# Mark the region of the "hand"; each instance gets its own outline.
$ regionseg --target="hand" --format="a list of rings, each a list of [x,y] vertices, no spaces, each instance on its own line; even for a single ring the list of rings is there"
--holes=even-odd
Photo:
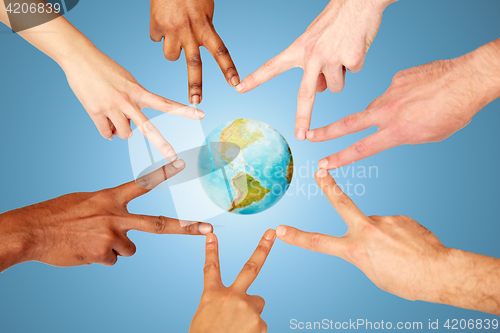
[[[215,332],[222,333],[226,332],[251,333],[267,333],[267,326],[260,316],[263,310],[265,303],[264,299],[259,296],[252,296],[247,294],[247,290],[257,277],[274,243],[276,235],[274,230],[270,229],[266,231],[257,248],[236,279],[230,287],[225,287],[222,283],[219,264],[218,245],[216,236],[212,234],[207,235],[206,242],[206,261],[204,269],[204,289],[199,306],[192,321],[189,332],[194,333]]]
[[[365,56],[379,29],[384,9],[395,0],[371,0],[367,1],[349,0],[332,0],[301,36],[284,51],[266,63],[256,71],[248,76],[236,87],[237,91],[243,93],[253,89],[283,72],[295,67],[300,67],[304,69],[304,73],[298,95],[295,134],[298,140],[306,140],[306,133],[310,126],[311,116],[316,92],[323,92],[327,87],[333,92],[340,92],[343,88],[346,68],[353,73],[362,70]]]
[[[199,47],[203,46],[207,48],[219,65],[228,83],[232,86],[236,86],[240,81],[238,73],[226,47],[216,31],[212,23],[214,11],[214,0],[151,0],[150,36],[153,41],[160,42],[164,36],[164,53],[167,60],[172,61],[177,61],[183,48],[188,68],[189,100],[192,104],[199,104],[202,99],[202,64]]]
[[[115,265],[118,256],[132,256],[136,250],[134,243],[127,237],[127,232],[132,229],[150,233],[167,234],[187,234],[198,235],[207,234],[212,231],[212,225],[204,223],[195,223],[182,227],[179,220],[160,216],[151,216],[130,214],[127,210],[127,204],[133,199],[146,193],[163,181],[179,173],[185,166],[184,160],[178,160],[138,179],[115,188],[88,193],[75,193],[62,196],[55,199],[0,214],[0,272],[17,263],[29,261],[38,261],[57,266],[74,266],[95,263],[106,265]]]
[[[61,65],[66,73],[69,84],[95,124],[102,136],[110,140],[116,135],[123,139],[129,139],[132,135],[130,124],[131,119],[141,131],[168,161],[173,162],[177,157],[173,147],[165,140],[160,132],[141,111],[144,108],[149,108],[194,119],[201,119],[205,116],[202,111],[180,104],[149,92],[140,85],[129,72],[101,52],[95,49],[92,56],[86,55],[81,58],[73,58]]]
[[[123,139],[127,139],[131,137],[130,119],[169,162],[173,161],[178,157],[171,145],[166,141],[158,130],[141,111],[145,107],[194,119],[201,119],[205,116],[202,111],[180,104],[149,92],[139,84],[130,73],[100,51],[79,31],[73,26],[61,15],[57,15],[58,17],[45,23],[18,33],[34,46],[46,54],[59,64],[66,74],[68,81],[73,91],[88,113],[102,136],[110,140],[116,135]],[[10,26],[5,7],[2,2],[0,6],[0,21]],[[54,31],[54,34],[46,34],[45,31]]]
[[[276,231],[278,238],[286,243],[315,251],[340,257],[355,265],[365,273],[367,277],[381,289],[407,299],[443,303],[466,308],[495,313],[500,313],[500,296],[497,289],[500,284],[500,260],[445,247],[433,233],[409,217],[405,216],[365,216],[341,189],[325,169],[320,169],[316,174],[316,181],[330,202],[349,227],[348,231],[342,238],[316,233],[305,232],[289,226],[279,226]]]
[[[500,69],[498,65],[500,58],[500,39],[471,53],[457,59],[438,61],[405,70],[396,74],[389,89],[381,96],[373,101],[364,111],[350,115],[327,126],[309,131],[306,136],[310,142],[318,142],[331,140],[375,126],[379,127],[378,131],[343,150],[318,161],[319,168],[335,169],[373,155],[390,148],[405,144],[417,144],[442,141],[468,124],[476,113],[493,100],[500,96]],[[497,64],[490,64],[482,58],[496,59]]]

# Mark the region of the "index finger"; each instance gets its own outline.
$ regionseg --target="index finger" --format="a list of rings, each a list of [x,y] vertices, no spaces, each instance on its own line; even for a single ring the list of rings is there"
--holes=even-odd
[[[341,256],[345,243],[345,239],[341,237],[336,237],[319,233],[306,232],[289,226],[281,225],[275,230],[279,239],[291,245],[297,246],[308,250],[331,255]]]
[[[126,231],[133,230],[150,233],[159,234],[168,234],[191,235],[205,235],[212,232],[213,228],[209,223],[182,220],[161,216],[154,216],[144,215],[130,214],[120,225],[121,228]]]
[[[177,161],[164,165],[156,170],[135,180],[116,187],[112,190],[116,191],[116,196],[120,202],[126,204],[132,200],[150,191],[164,181],[174,176],[180,172],[185,168],[185,163],[182,159]]]
[[[237,86],[240,82],[239,74],[236,69],[228,50],[219,35],[214,30],[211,37],[209,39],[206,46],[209,51],[212,55],[218,64],[225,77],[227,82],[232,86]]]
[[[243,79],[240,84],[236,86],[236,90],[240,93],[244,93],[249,91],[257,87],[263,83],[288,70],[294,67],[293,56],[288,48],[275,57],[269,60],[265,63],[257,70]]]
[[[319,169],[316,173],[315,177],[318,184],[330,202],[332,204],[339,214],[349,227],[353,226],[355,223],[361,219],[366,218],[366,216],[343,191],[338,185],[328,171],[324,169]]]
[[[138,128],[144,136],[148,139],[169,162],[173,162],[177,159],[177,155],[173,148],[163,136],[156,126],[140,111],[136,110],[137,111],[129,113],[128,115]]]
[[[265,233],[260,241],[258,246],[237,277],[232,285],[232,287],[244,292],[246,292],[250,286],[254,281],[258,275],[267,258],[274,243],[276,236],[275,230],[269,228]]]
[[[219,259],[218,248],[218,243],[217,238],[214,233],[209,233],[206,238],[205,256],[204,277],[204,289],[207,289],[220,287],[223,285],[221,279]]]
[[[329,156],[319,161],[318,164],[321,168],[329,169],[335,169],[371,156],[398,145],[397,138],[388,134],[387,128],[370,135],[364,138],[343,150]]]

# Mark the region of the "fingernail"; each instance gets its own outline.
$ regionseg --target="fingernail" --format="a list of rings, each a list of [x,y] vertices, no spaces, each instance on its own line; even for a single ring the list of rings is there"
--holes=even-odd
[[[177,158],[178,157],[176,153],[174,152],[176,151],[170,150],[171,151],[167,152],[166,156],[167,160],[169,160],[171,162],[175,161]]]
[[[318,170],[317,173],[316,173],[319,178],[324,178],[327,174],[328,173],[326,169],[325,169],[322,168]]]
[[[269,241],[274,239],[276,232],[275,234],[275,230],[271,230],[273,229],[266,231],[265,236],[264,234],[264,239],[269,240]]]
[[[205,113],[204,112],[200,110],[196,110],[195,112],[196,116],[200,118],[201,119],[203,119],[205,115]]]
[[[133,135],[133,132],[131,132],[128,137],[129,140]]]
[[[172,163],[173,166],[177,169],[183,168],[185,166],[185,162],[181,159],[179,160],[177,160]]]
[[[208,234],[212,232],[212,226],[209,224],[205,223],[201,223],[199,226],[199,232],[202,234]]]
[[[238,92],[242,92],[245,88],[245,84],[243,81],[239,83],[236,87],[236,91]]]
[[[284,226],[279,226],[276,230],[276,235],[281,238],[282,237],[286,234],[286,227]]]
[[[192,104],[195,105],[199,104],[200,102],[200,95],[193,95],[191,98]]]
[[[305,140],[306,136],[306,130],[302,128],[298,127],[300,128],[297,128],[296,133],[296,138],[300,140]]]
[[[314,131],[308,131],[306,134],[306,136],[308,140],[312,140],[314,136]]]
[[[213,233],[209,233],[210,234],[207,234],[206,241],[207,245],[209,243],[214,243],[216,239],[216,237]]]
[[[113,140],[113,136],[109,136],[111,137],[105,138],[111,141]]]
[[[319,161],[318,164],[319,168],[321,168],[326,169],[328,165],[328,161],[325,159],[323,159]]]
[[[239,77],[235,75],[236,76],[233,76],[230,80],[230,81],[232,85],[233,86],[237,86],[240,82],[240,81]]]

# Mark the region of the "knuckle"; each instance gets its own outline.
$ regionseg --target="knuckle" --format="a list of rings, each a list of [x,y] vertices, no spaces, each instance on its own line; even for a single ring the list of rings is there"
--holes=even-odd
[[[87,111],[90,114],[88,115],[94,116],[98,115],[102,113],[100,108],[96,107],[89,107]]]
[[[340,207],[344,207],[352,205],[352,200],[348,197],[346,195],[342,195],[338,198],[337,203]]]
[[[360,244],[356,242],[355,242],[348,244],[346,251],[347,256],[350,258],[353,263],[355,263],[361,260],[366,252]]]
[[[406,72],[403,70],[404,71],[400,71],[395,74],[392,81],[394,83],[406,76]]]
[[[117,263],[118,259],[119,258],[115,255],[116,256],[111,256],[109,260],[107,262],[108,265],[111,266],[115,265]]]
[[[276,66],[276,61],[274,58],[269,60],[264,63],[264,68],[269,71],[272,72],[275,70]]]
[[[98,262],[106,262],[108,261],[109,253],[109,248],[107,247],[102,247],[96,251],[96,253],[94,256],[95,261]]]
[[[225,74],[229,74],[229,73],[237,71],[235,70],[237,69],[233,66],[231,66],[227,68],[226,67]]]
[[[161,99],[161,103],[165,105],[167,107],[173,107],[175,104],[172,100],[165,98],[162,97]]]
[[[165,230],[166,226],[166,221],[164,217],[162,216],[158,216],[154,218],[153,223],[153,227],[156,233],[161,233]]]
[[[341,81],[337,83],[328,87],[330,91],[334,93],[338,93],[342,91],[344,87],[344,83],[345,82]]]
[[[202,83],[191,83],[190,85],[189,83],[189,88],[192,89],[202,89]]]
[[[364,142],[359,141],[354,144],[354,149],[358,155],[362,156],[366,154],[368,150],[368,148]]]
[[[321,243],[321,235],[317,233],[315,233],[310,237],[309,242],[309,244],[312,249],[315,249],[319,247]]]
[[[217,56],[222,57],[228,55],[229,53],[228,49],[224,46],[226,45],[219,45],[216,49],[216,54]]]
[[[113,134],[110,128],[106,128],[108,129],[103,129],[99,130],[99,134],[100,133],[102,137],[107,139],[111,137]]]
[[[251,86],[255,86],[257,83],[256,77],[255,77],[254,73],[252,73],[248,75],[244,80],[250,83]]]
[[[194,66],[192,67],[200,66],[202,64],[200,55],[198,54],[189,56],[187,63],[190,66]]]
[[[167,51],[169,52],[164,52],[164,54],[165,58],[169,61],[176,61],[178,60],[180,56],[180,52],[179,52]]]
[[[197,224],[193,224],[195,223],[191,224],[190,224],[185,227],[186,232],[189,234],[196,234],[198,233],[198,229]]]
[[[148,188],[151,182],[149,175],[145,175],[137,179],[136,182],[137,185],[142,188]]]
[[[130,135],[132,132],[132,131],[129,127],[128,129],[122,130],[120,134],[120,138],[123,139],[127,140],[130,136]]]
[[[306,53],[308,57],[308,58],[312,58],[312,57],[321,55],[323,53],[322,46],[315,42],[311,44],[310,45],[307,49]]]
[[[210,262],[206,262],[204,266],[204,273],[210,272],[210,271],[214,270],[218,270],[219,268],[219,264],[217,262],[211,261]]]
[[[299,99],[309,100],[315,97],[315,93],[316,92],[307,87],[302,87],[299,89],[299,93],[298,95]]]
[[[354,52],[344,63],[344,66],[351,71],[359,71],[361,68],[363,64],[364,57],[364,53],[360,51],[356,51],[358,52]]]
[[[257,274],[260,270],[260,266],[256,263],[252,261],[249,261],[244,265],[243,270],[253,273]]]
[[[256,249],[255,252],[266,254],[269,251],[270,247],[268,245],[264,244],[259,244]]]
[[[358,116],[355,114],[351,114],[353,115],[346,116],[346,117],[342,119],[342,126],[347,129],[349,129],[353,128],[356,123],[358,119]]]
[[[240,310],[245,310],[249,308],[250,306],[246,300],[239,298],[235,301],[235,307]],[[237,297],[237,295],[233,293],[229,293],[228,297],[233,299]]]
[[[121,104],[130,104],[131,99],[130,98],[129,94],[125,93],[121,93],[120,96],[120,100]]]
[[[164,152],[165,151],[171,150],[172,148],[172,146],[167,142],[162,143],[159,147],[159,150]]]
[[[158,131],[155,125],[154,125],[149,121],[143,125],[143,127],[145,132],[149,134],[156,133]]]
[[[368,223],[363,223],[360,229],[362,234],[366,236],[369,235],[373,235],[379,230],[376,225],[372,222],[371,221]],[[386,221],[385,218],[384,221]]]
[[[135,254],[137,250],[136,245],[132,242],[130,242],[130,244],[128,248],[129,256],[131,256],[135,255]]]

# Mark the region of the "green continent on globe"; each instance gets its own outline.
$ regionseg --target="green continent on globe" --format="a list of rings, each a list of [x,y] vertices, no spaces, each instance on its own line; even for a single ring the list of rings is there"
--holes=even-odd
[[[236,192],[236,195],[232,203],[232,207],[228,210],[231,212],[236,209],[243,208],[249,206],[255,202],[261,201],[270,191],[269,189],[262,186],[259,181],[255,179],[250,175],[243,172],[238,172],[231,180],[232,185]]]
[[[228,142],[236,144],[242,150],[246,148],[251,144],[259,140],[264,137],[263,133],[256,128],[252,131],[247,125],[252,122],[252,120],[246,119],[237,119],[223,130],[220,135],[220,142]],[[220,153],[222,157],[229,163],[231,162],[233,158],[227,158],[226,155],[227,146],[222,146]]]

